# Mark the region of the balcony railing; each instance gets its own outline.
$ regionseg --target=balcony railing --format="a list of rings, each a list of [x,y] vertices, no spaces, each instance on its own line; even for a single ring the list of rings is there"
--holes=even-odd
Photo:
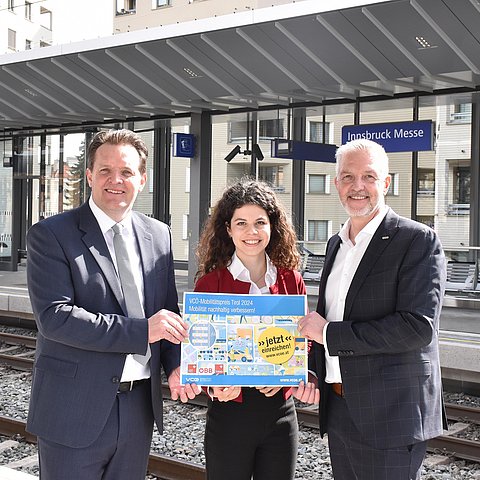
[[[447,208],[447,214],[450,215],[469,215],[470,209],[470,204],[449,204]]]

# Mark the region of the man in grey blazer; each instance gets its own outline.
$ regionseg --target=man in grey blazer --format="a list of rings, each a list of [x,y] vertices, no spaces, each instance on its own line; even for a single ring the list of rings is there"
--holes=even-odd
[[[88,149],[87,179],[92,190],[90,200],[79,208],[51,217],[32,226],[27,237],[28,252],[27,275],[29,293],[38,328],[36,356],[27,429],[38,436],[40,475],[44,480],[144,480],[147,466],[154,421],[162,432],[161,367],[165,370],[173,399],[186,401],[200,392],[196,385],[179,386],[180,343],[186,336],[186,326],[179,314],[175,284],[170,230],[165,224],[132,211],[133,202],[146,183],[147,148],[139,136],[128,130],[110,130],[97,133]],[[136,296],[141,305],[135,318],[128,314],[117,267],[125,258],[116,258],[112,227],[117,224],[123,229]]]
[[[444,253],[435,232],[427,226],[399,216],[385,205],[385,197],[391,181],[386,153],[380,145],[367,140],[354,140],[337,149],[337,168],[335,182],[340,200],[350,217],[339,233],[329,240],[321,279],[317,309],[299,322],[301,334],[313,341],[309,364],[318,377],[319,396],[315,381],[297,389],[296,397],[304,401],[320,402],[319,410],[321,435],[327,432],[333,473],[336,480],[409,480],[419,478],[428,439],[440,435],[445,425],[438,346],[439,319],[446,274]]]

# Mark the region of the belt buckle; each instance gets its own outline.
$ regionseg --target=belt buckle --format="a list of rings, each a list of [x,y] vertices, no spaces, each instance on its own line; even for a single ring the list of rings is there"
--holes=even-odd
[[[125,381],[120,383],[119,386],[117,394],[118,393],[123,393],[132,391],[134,387],[135,381],[131,380],[132,381]]]

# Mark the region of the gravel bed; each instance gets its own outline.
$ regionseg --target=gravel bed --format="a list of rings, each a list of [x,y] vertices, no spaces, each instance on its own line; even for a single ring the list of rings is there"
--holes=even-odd
[[[152,451],[176,458],[204,465],[203,439],[206,408],[180,404],[166,399],[164,403],[165,413],[165,433],[161,436],[155,432],[152,444]],[[332,479],[328,449],[325,439],[321,440],[317,430],[301,426],[296,480],[314,480]],[[27,414],[31,377],[30,372],[18,372],[8,367],[0,366],[0,415],[26,420]],[[429,459],[433,457],[429,455],[423,469],[422,480],[480,480],[480,464],[462,461],[451,462],[444,465],[430,465]],[[0,451],[0,465],[5,465],[17,459],[32,456],[35,452],[35,446],[21,442],[20,447]],[[461,394],[446,394],[446,401],[480,407],[480,398]],[[27,466],[19,469],[38,476],[38,466]],[[479,426],[474,434],[480,439]],[[148,476],[147,480],[155,480],[154,476]],[[0,443],[5,440],[5,437],[0,437]],[[475,426],[468,429],[475,430]]]
[[[5,333],[13,334],[14,335],[20,335],[32,337],[36,338],[38,332],[34,329],[17,328],[5,325],[0,325],[0,332]]]

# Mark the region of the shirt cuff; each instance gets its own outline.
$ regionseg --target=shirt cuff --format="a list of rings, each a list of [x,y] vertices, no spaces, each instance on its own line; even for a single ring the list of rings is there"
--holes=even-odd
[[[328,355],[330,355],[329,352],[327,342],[327,329],[329,325],[329,324],[328,320],[324,327],[323,332],[323,343],[325,350]]]

